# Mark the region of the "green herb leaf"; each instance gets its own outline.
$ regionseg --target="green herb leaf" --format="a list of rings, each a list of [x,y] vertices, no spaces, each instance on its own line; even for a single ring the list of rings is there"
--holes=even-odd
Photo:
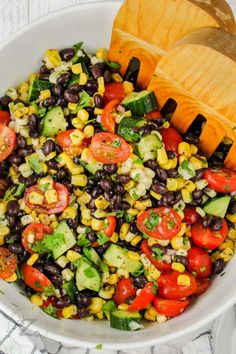
[[[39,241],[32,245],[31,247],[33,251],[40,254],[47,253],[51,252],[52,251],[56,248],[65,243],[65,239],[63,234],[60,234],[55,232],[52,234],[46,234],[44,237],[42,241]]]
[[[106,64],[109,68],[119,70],[121,68],[121,64],[118,62],[105,61]]]
[[[56,313],[57,313],[57,309],[56,308],[51,305],[53,304],[49,304],[48,307],[42,307],[42,310],[49,315],[57,319],[59,319]]]
[[[195,176],[196,174],[195,170],[194,169],[188,160],[184,160],[180,165],[178,169],[179,174],[186,180],[188,180]]]
[[[144,269],[143,268],[135,272],[131,273],[133,275],[131,276],[137,277],[144,273]]]
[[[40,190],[44,192],[48,190],[50,186],[50,183],[46,183],[42,185],[39,187]]]
[[[82,90],[82,93],[80,97],[80,101],[78,106],[77,108],[77,112],[83,108],[87,106],[88,106],[90,100],[90,96],[89,95],[86,91]]]
[[[200,273],[201,271],[202,273],[206,271],[206,267],[201,267],[200,269]]]
[[[41,107],[39,107],[38,110],[37,114],[39,115],[37,116],[41,118],[45,116],[47,112],[47,108]]]
[[[108,302],[103,305],[103,311],[106,312],[110,313],[114,311],[115,309],[116,311],[117,306],[115,302],[113,300],[109,300]]]
[[[3,199],[7,201],[14,197],[17,197],[22,195],[25,189],[25,185],[22,183],[20,183],[7,190],[5,194]]]
[[[192,274],[196,277],[197,277],[197,273],[194,271],[192,271]]]
[[[86,246],[91,244],[89,240],[87,240],[86,235],[87,234],[81,234],[78,236],[77,245],[84,247],[82,246]]]
[[[103,245],[107,242],[109,241],[109,237],[108,237],[102,232],[98,232],[97,235],[98,236],[97,240],[99,245]]]
[[[188,238],[189,237],[185,236],[183,238],[183,243],[184,245],[188,244]]]
[[[86,268],[84,271],[84,275],[88,278],[92,278],[96,276],[94,269],[90,267]]]
[[[66,290],[66,292],[69,296],[70,297],[72,302],[75,303],[76,286],[75,285],[74,280],[69,280],[71,281],[65,282],[62,286],[62,288]]]
[[[114,139],[111,145],[112,146],[117,148],[120,147],[121,143],[119,138],[115,139]]]
[[[162,249],[161,250],[158,246],[154,247],[153,245],[152,249],[153,253],[152,252],[152,256],[154,259],[161,260],[163,257],[164,253]]]
[[[174,228],[175,222],[174,220],[170,220],[168,224],[168,229],[172,230]]]
[[[134,162],[134,164],[143,164],[143,161],[138,157]]]
[[[88,246],[86,246],[83,248],[83,252],[86,257],[90,260],[91,260],[91,254],[88,248]]]
[[[17,266],[16,271],[17,278],[18,280],[22,279],[22,273],[20,268],[18,267]]]
[[[134,217],[128,213],[126,212],[124,216],[125,216],[126,223],[127,221],[128,223],[133,221],[134,219]]]
[[[158,286],[156,282],[153,282],[152,287],[152,291],[153,295],[155,295],[156,296],[158,288]]]
[[[28,159],[28,163],[33,171],[37,173],[35,174],[39,174],[43,172],[43,170],[38,156],[34,155],[32,156]]]
[[[149,218],[146,219],[145,218],[144,223],[150,231],[153,231],[156,226],[158,226],[159,223],[161,219],[160,216],[153,211],[151,211],[150,214]]]
[[[43,289],[42,293],[46,296],[51,296],[55,295],[55,289],[53,285],[48,285],[50,286],[44,286]]]

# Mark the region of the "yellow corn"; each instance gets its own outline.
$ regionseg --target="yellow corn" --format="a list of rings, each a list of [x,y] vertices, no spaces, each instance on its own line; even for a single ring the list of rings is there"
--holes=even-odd
[[[132,83],[127,81],[125,81],[123,82],[123,86],[125,94],[125,95],[129,95],[128,94],[133,92],[134,91],[134,87]]]
[[[84,136],[83,132],[77,129],[73,131],[70,135],[71,140],[74,145],[80,145],[82,142],[84,138]]]
[[[155,322],[156,321],[156,317],[150,314],[148,310],[147,310],[144,315],[144,317],[146,320]]]
[[[138,235],[136,236],[132,239],[130,243],[132,246],[136,246],[142,239],[142,237]]]
[[[147,209],[147,208],[152,206],[152,203],[150,199],[148,199],[142,202],[138,201],[135,202],[134,207],[136,209],[140,211],[143,211]]]
[[[79,81],[79,85],[86,85],[88,80],[88,76],[84,73],[81,73],[80,76]]]
[[[88,179],[86,175],[81,174],[79,175],[72,175],[71,181],[72,185],[78,186],[81,187],[85,187],[87,185],[87,181]]]
[[[211,258],[212,262],[213,262],[220,258],[220,253],[221,252],[218,251],[214,252],[211,256]]]
[[[10,277],[3,279],[8,282],[10,282],[8,283],[14,282],[18,279],[17,276],[16,272],[15,274],[14,272]]]
[[[155,281],[160,277],[161,273],[152,263],[149,268],[147,270],[147,279],[150,281]]]
[[[59,224],[57,221],[52,221],[54,222],[50,223],[50,227],[54,230],[56,229]]]
[[[104,79],[102,76],[97,79],[98,83],[98,91],[101,95],[102,94],[105,92],[105,88]]]
[[[30,74],[30,75],[28,79],[29,83],[33,83],[31,82],[38,78],[39,74],[35,73],[34,73]]]
[[[123,223],[125,224],[122,224],[119,235],[119,237],[121,240],[125,240],[125,238],[127,234],[129,231],[130,225],[127,223]]]
[[[42,90],[40,93],[39,99],[43,101],[44,100],[50,97],[51,97],[51,93],[50,90]]]
[[[81,210],[81,214],[82,218],[89,219],[91,218],[91,211],[89,209],[85,208]]]
[[[77,75],[82,73],[83,71],[81,63],[76,63],[78,64],[73,64],[71,69],[72,73]]]
[[[98,48],[96,53],[96,57],[104,60],[107,60],[108,57],[108,53],[106,49],[102,48]]]
[[[190,278],[189,276],[185,274],[182,274],[178,276],[177,280],[177,284],[180,285],[186,286],[190,286]]]
[[[77,108],[77,104],[75,103],[73,103],[69,102],[67,107],[68,107],[69,110],[73,112],[75,112]]]
[[[39,256],[39,254],[35,253],[34,254],[33,253],[29,259],[28,259],[26,263],[31,266],[38,260]]]
[[[226,262],[230,261],[233,256],[234,252],[231,248],[228,247],[224,249],[220,254],[220,258],[221,258]]]
[[[49,60],[50,63],[52,67],[56,67],[61,65],[61,58],[58,51],[54,49],[50,49],[46,51],[45,55]]]
[[[139,211],[135,209],[131,208],[127,211],[129,215],[134,216],[138,215],[139,213]]]
[[[78,129],[83,129],[85,124],[80,121],[80,118],[79,120],[76,116],[76,118],[73,118],[71,122],[74,127]]]
[[[40,222],[44,224],[45,225],[49,225],[51,220],[50,219],[48,215],[43,213],[40,213],[38,216]]]
[[[185,187],[190,193],[194,191],[196,188],[195,184],[191,181],[190,180],[186,181],[185,186]]]
[[[68,207],[63,211],[62,216],[63,219],[75,219],[77,215],[77,208],[73,206],[69,207]]]
[[[26,82],[22,82],[18,87],[18,91],[20,94],[25,93],[27,93],[29,89],[29,84]]]
[[[62,311],[62,315],[63,317],[68,319],[68,318],[72,317],[72,316],[77,314],[77,307],[74,305],[69,305],[71,306],[64,307]]]
[[[125,196],[123,198],[124,201],[127,201],[132,207],[134,205],[135,201],[129,194],[130,193],[125,193]]]
[[[176,179],[172,178],[167,178],[167,187],[168,191],[177,191],[178,187],[178,181]]]
[[[94,297],[94,299],[93,297],[90,305],[89,308],[91,314],[95,314],[101,311],[103,307],[103,305],[107,302],[102,299],[98,297]]]
[[[167,164],[168,162],[168,157],[165,149],[163,147],[162,149],[158,149],[157,152],[157,162],[161,165]]]
[[[197,146],[196,146],[192,144],[190,144],[191,155],[193,155],[197,154],[198,150]]]
[[[236,223],[236,213],[232,214],[228,214],[226,215],[226,219],[233,223]]]
[[[188,157],[192,156],[191,155],[191,148],[190,144],[189,144],[185,142],[181,142],[178,146],[178,151],[179,155],[184,155]]]
[[[103,111],[104,110],[96,107],[94,110],[94,114],[97,115],[102,115]]]
[[[90,202],[91,198],[91,197],[87,192],[83,192],[77,199],[78,203],[81,204],[86,204]]]
[[[192,200],[192,195],[190,191],[186,188],[183,188],[181,191],[182,197],[184,202],[186,203],[190,203]]]
[[[109,201],[107,201],[102,195],[100,196],[99,197],[95,199],[95,205],[97,209],[103,210],[107,209],[107,208],[109,205],[110,204]]]
[[[37,109],[33,106],[29,106],[28,109],[29,109],[28,113],[29,115],[36,114],[37,113]]]
[[[203,168],[203,164],[202,161],[193,156],[192,156],[189,161],[193,167],[195,169],[193,170],[198,170]]]
[[[39,307],[43,305],[43,301],[41,297],[40,296],[35,294],[36,295],[32,295],[30,299],[32,304],[37,306]]]
[[[218,246],[219,251],[220,250],[225,250],[223,249],[229,248],[233,250],[234,250],[234,243],[231,239],[227,238],[226,238],[224,242]]]
[[[182,264],[178,262],[172,262],[171,267],[172,265],[172,270],[173,270],[177,271],[181,273],[185,271],[185,266]]]
[[[78,165],[74,163],[72,159],[70,159],[67,163],[66,165],[68,169],[71,173],[73,175],[79,175],[84,172],[84,168],[83,167]]]
[[[81,223],[86,226],[91,226],[91,219],[89,219],[81,218]]]
[[[134,181],[132,180],[129,181],[129,182],[125,184],[124,188],[125,190],[129,190],[133,188],[135,185]]]
[[[128,251],[128,258],[132,260],[133,261],[139,261],[140,260],[140,256],[139,253],[131,251]]]
[[[81,256],[79,253],[72,250],[68,250],[66,256],[67,260],[70,262],[72,262],[82,257]]]
[[[228,233],[227,237],[232,240],[235,241],[236,239],[236,229],[232,228],[230,228],[228,232]]]
[[[99,320],[102,320],[104,318],[104,314],[103,311],[99,311],[96,315]]]
[[[169,159],[171,160],[169,160],[164,164],[159,164],[161,168],[165,170],[169,170],[173,168],[173,160]]]
[[[103,299],[107,300],[111,299],[113,295],[115,292],[115,287],[110,285],[109,285],[104,288],[102,288],[99,292],[99,296]]]
[[[178,236],[183,236],[185,234],[186,230],[186,223],[182,223],[181,228],[177,235]]]
[[[113,243],[117,243],[119,238],[119,237],[118,233],[114,232],[110,238],[110,241]]]
[[[178,190],[184,188],[185,186],[185,180],[182,178],[179,177],[177,178],[176,179],[178,186]]]
[[[88,125],[84,128],[83,132],[86,138],[89,138],[93,136],[94,134],[94,127],[92,125]]]
[[[161,200],[162,199],[162,195],[159,194],[151,190],[150,193],[152,197],[158,200]]]
[[[118,307],[119,310],[123,311],[127,311],[129,306],[130,305],[123,303],[125,304],[120,304]]]
[[[78,113],[77,112],[77,116],[80,120],[81,121],[83,122],[81,123],[86,123],[88,121],[89,117],[89,113],[84,109],[80,109]]]
[[[117,269],[117,273],[120,277],[124,277],[126,279],[130,278],[129,277],[129,272],[122,268],[118,268],[120,269]]]
[[[104,226],[104,222],[103,220],[99,220],[94,218],[92,218],[91,223],[91,228],[96,231],[98,231],[102,230],[102,229]]]
[[[179,164],[182,164],[182,162],[187,161],[188,161],[188,157],[186,155],[182,155],[180,156],[179,157]]]
[[[21,110],[19,109],[14,112],[14,116],[15,118],[19,118],[23,117],[23,114]]]
[[[111,75],[113,81],[118,82],[122,82],[123,80],[123,79],[120,74],[116,73],[115,73]]]
[[[0,226],[0,235],[4,237],[8,235],[10,232],[10,231],[9,227],[5,226]]]
[[[119,277],[117,273],[113,274],[111,274],[107,283],[111,285],[113,285],[117,283],[119,279]]]
[[[173,249],[177,250],[181,248],[183,248],[183,237],[179,236],[175,236],[171,238],[171,242],[170,240]]]

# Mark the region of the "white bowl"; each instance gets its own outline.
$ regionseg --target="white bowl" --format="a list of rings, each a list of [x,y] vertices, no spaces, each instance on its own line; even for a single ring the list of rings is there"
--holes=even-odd
[[[182,315],[163,324],[145,324],[145,329],[137,332],[123,332],[109,328],[109,321],[96,321],[92,322],[68,320],[56,320],[43,313],[40,309],[30,304],[29,300],[21,294],[20,289],[15,285],[8,284],[4,281],[0,281],[0,291],[4,293],[0,295],[1,308],[22,324],[29,325],[32,330],[38,331],[43,335],[72,346],[78,346],[94,348],[98,344],[102,344],[103,348],[114,349],[133,348],[148,345],[152,345],[172,340],[199,328],[214,319],[229,308],[236,300],[236,257],[226,266],[226,274],[222,277],[218,276],[214,281],[209,290],[203,295]],[[17,84],[40,66],[40,59],[47,48],[68,46],[80,41],[84,41],[86,49],[93,50],[99,47],[108,47],[113,19],[121,2],[112,1],[82,5],[68,8],[45,17],[29,25],[0,45],[0,91],[2,95],[7,87]]]

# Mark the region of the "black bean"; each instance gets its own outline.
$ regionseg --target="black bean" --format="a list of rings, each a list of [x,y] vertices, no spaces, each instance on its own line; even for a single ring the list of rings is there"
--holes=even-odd
[[[225,263],[223,259],[220,258],[218,259],[215,261],[214,260],[213,267],[213,274],[219,274],[223,271],[225,267]]]
[[[77,218],[73,219],[72,218],[68,218],[67,220],[66,218],[66,221],[68,225],[71,229],[76,229],[78,226],[78,220]]]
[[[27,295],[31,296],[32,295],[36,292],[35,291],[29,287],[25,285],[24,284],[24,288],[26,295]]]
[[[232,214],[236,213],[236,200],[232,200],[229,205],[227,212],[230,214]]]
[[[65,295],[63,296],[57,300],[56,305],[57,307],[61,308],[69,306],[71,303],[71,299],[69,295]]]
[[[26,147],[26,140],[23,136],[19,135],[18,135],[16,140],[18,147],[22,148],[22,149]]]
[[[122,196],[125,192],[125,190],[122,184],[116,184],[114,188],[114,193],[121,194]]]
[[[199,140],[198,136],[190,132],[187,132],[184,137],[184,141],[185,141],[190,144],[194,144],[194,145],[198,144]]]
[[[91,72],[92,75],[95,80],[96,80],[100,77],[102,76],[102,71],[100,67],[98,67],[100,66],[96,64],[94,65],[90,68]]]
[[[95,179],[99,180],[105,178],[106,176],[107,175],[103,172],[105,171],[99,170],[97,170],[95,174]]]
[[[96,183],[95,179],[91,178],[89,178],[87,185],[89,187],[94,187]]]
[[[132,223],[130,226],[130,232],[136,234],[139,232],[137,227],[136,224],[137,223]]]
[[[42,101],[42,106],[45,107],[52,107],[56,104],[56,100],[57,101],[55,97],[51,96],[52,97],[49,97]]]
[[[62,97],[58,98],[58,99],[55,105],[55,106],[59,106],[63,107],[63,108],[67,106],[67,101]]]
[[[139,200],[142,201],[148,200],[150,198],[150,194],[148,191],[146,194],[142,196]]]
[[[37,130],[29,130],[29,135],[31,138],[35,138],[34,139],[39,137],[40,136],[40,132]]]
[[[0,163],[0,177],[8,177],[9,171],[9,166],[7,161],[3,161],[1,162]],[[4,184],[3,180],[1,180],[1,183]]]
[[[174,204],[178,203],[182,198],[182,195],[180,191],[176,192],[175,195]]]
[[[62,286],[62,275],[58,273],[59,274],[52,275],[50,278],[50,279],[56,288],[58,288]]]
[[[112,174],[116,172],[117,170],[117,165],[115,164],[104,164],[103,167],[104,171],[109,174]]]
[[[92,198],[89,202],[88,204],[87,202],[87,207],[91,210],[95,210],[96,208],[95,204],[95,200],[93,199]]]
[[[44,266],[45,273],[46,272],[50,274],[53,275],[59,274],[60,272],[59,268],[54,264],[50,262],[47,262]]]
[[[64,61],[68,61],[72,59],[72,58],[75,54],[75,49],[73,48],[64,48],[66,49],[62,49],[60,52],[61,59]]]
[[[91,193],[92,198],[96,199],[98,197],[102,194],[103,194],[103,190],[99,187],[98,186],[94,187]]]
[[[35,268],[42,273],[44,272],[42,271],[44,271],[42,266],[38,265],[34,265]]]
[[[210,226],[213,231],[219,231],[222,227],[223,223],[223,219],[219,217],[214,217],[212,221]]]
[[[128,297],[125,301],[126,304],[130,305],[133,301],[135,297],[136,296],[132,296]]]
[[[123,218],[118,218],[116,222],[116,226],[115,231],[119,233],[120,229],[123,223],[124,224],[125,223],[125,219]]]
[[[33,173],[30,177],[26,178],[21,175],[19,176],[19,180],[22,184],[23,182],[27,188],[28,188],[37,183],[37,176],[34,174]]]
[[[176,156],[174,152],[170,150],[168,150],[166,152],[169,160],[170,159],[174,159]]]
[[[197,189],[193,191],[192,195],[194,199],[196,199],[201,198],[204,192],[203,190],[199,190]]]
[[[91,303],[91,297],[86,291],[82,291],[77,295],[76,300],[76,301],[78,308],[82,308],[90,305]]]
[[[15,232],[19,232],[23,230],[24,227],[20,221],[16,221],[18,222],[15,222],[14,226],[14,230]]]
[[[117,194],[113,196],[110,201],[110,205],[109,206],[112,211],[118,210],[120,206],[122,200],[122,196],[121,195],[117,195]]]
[[[156,170],[158,166],[156,160],[149,159],[151,160],[148,160],[144,162],[144,166],[151,169],[151,170],[156,171]]]
[[[86,90],[91,92],[92,94],[96,92],[98,87],[98,84],[96,80],[90,79],[85,86],[85,88]]]
[[[9,227],[12,228],[14,225],[15,227],[16,219],[16,218],[12,216],[7,216],[7,219]]]
[[[204,175],[205,169],[200,169],[196,171],[196,173],[195,180],[199,180],[202,179],[203,175]]]
[[[112,190],[113,184],[111,180],[107,179],[102,179],[99,184],[101,188],[105,191],[108,191]]]
[[[58,181],[62,181],[66,178],[67,178],[69,174],[67,169],[63,167],[57,172],[56,176],[56,180]]]
[[[149,125],[145,125],[147,126],[142,126],[144,127],[140,128],[139,133],[144,136],[147,135],[149,135],[151,132],[151,127]]]
[[[9,103],[13,102],[12,101],[12,100],[11,98],[7,96],[4,96],[0,98],[0,105],[1,105],[8,108]]]
[[[16,242],[20,240],[21,239],[21,235],[18,233],[13,232],[13,233],[8,234],[10,235],[5,236],[4,241],[7,244],[11,244]]]
[[[94,97],[94,103],[97,108],[102,108],[103,106],[103,97],[99,94],[95,94]]]
[[[174,169],[171,169],[166,171],[168,178],[175,178],[178,174],[178,170]]]
[[[19,255],[17,254],[19,254],[23,253],[24,249],[20,244],[12,243],[14,244],[9,244],[8,247],[8,249],[11,253]]]
[[[55,150],[55,144],[53,140],[50,139],[46,141],[43,145],[42,150],[44,154],[44,155],[48,155],[49,154]]]
[[[76,245],[72,247],[71,250],[73,250],[73,251],[78,253],[81,254],[82,252],[82,247],[78,245]]]
[[[167,204],[165,205],[170,205],[172,201],[173,203],[174,199],[174,193],[172,192],[167,192],[163,197],[162,199],[163,203]]]
[[[202,223],[204,227],[209,227],[213,219],[213,216],[211,215],[207,215],[203,218]]]
[[[96,241],[97,239],[95,231],[93,231],[93,230],[89,232],[86,236],[87,239],[92,243]]]
[[[68,89],[70,92],[75,93],[79,93],[81,90],[81,88],[79,84],[75,83],[75,84],[70,85]]]
[[[105,191],[104,194],[104,198],[108,201],[110,201],[113,195],[113,191],[111,190],[109,191]]]
[[[71,183],[71,179],[70,178],[66,178],[67,179],[63,180],[62,184],[63,183],[67,188],[70,193],[73,193],[73,187]]]
[[[86,317],[89,316],[89,309],[87,308],[78,308],[77,315],[78,318],[81,319]]]
[[[154,192],[159,194],[161,195],[165,195],[168,191],[166,186],[162,183],[153,183],[151,187],[151,188]]]
[[[59,84],[63,84],[62,85],[66,83],[69,79],[71,75],[69,72],[65,72],[67,73],[62,73],[58,79],[57,78],[57,83]]]
[[[48,68],[44,65],[43,64],[40,68],[39,73],[42,74],[46,74],[47,73],[48,74],[50,72],[49,69],[46,69]]]
[[[157,168],[156,171],[156,175],[158,180],[162,182],[166,182],[167,178],[167,174],[166,171],[160,168]]]
[[[219,156],[215,155],[214,155],[210,158],[209,162],[210,166],[217,167],[221,167],[223,165],[223,161]]]
[[[134,278],[134,285],[138,288],[144,288],[144,287],[147,283],[148,282],[146,278],[142,273],[140,276]]]
[[[20,210],[18,202],[14,200],[10,201],[9,201],[7,205],[7,214],[10,216],[17,216]]]
[[[20,165],[22,162],[22,157],[14,154],[13,154],[9,156],[9,162],[12,164],[16,165]]]
[[[105,70],[103,77],[104,75],[104,81],[105,83],[109,83],[111,80],[111,72],[109,70]]]
[[[121,174],[123,175],[118,175],[117,177],[117,181],[122,183],[125,184],[126,184],[130,181],[131,177],[127,175]]]
[[[63,149],[60,145],[56,144],[55,143],[55,148],[57,153],[59,154],[63,152]]]
[[[30,128],[34,128],[37,127],[38,123],[38,118],[36,114],[33,114],[29,116],[29,120],[28,121]]]
[[[180,263],[184,265],[186,267],[188,267],[189,262],[188,261],[187,257],[178,255],[175,255],[174,258],[174,262]]]
[[[76,270],[76,268],[75,264],[71,263],[68,264],[70,265],[66,266],[73,272],[77,271]]]
[[[33,146],[26,146],[26,147],[18,149],[18,155],[25,157],[30,155],[35,152],[34,151],[34,150]]]
[[[49,79],[49,75],[51,74],[47,73],[43,73],[45,74],[39,74],[39,79],[41,80],[48,81]]]
[[[127,211],[128,210],[132,207],[131,206],[127,201],[122,201],[120,205],[120,209],[123,210]]]
[[[52,91],[53,95],[58,97],[62,96],[63,92],[63,87],[62,85],[57,83],[57,84],[54,85],[52,89]]]

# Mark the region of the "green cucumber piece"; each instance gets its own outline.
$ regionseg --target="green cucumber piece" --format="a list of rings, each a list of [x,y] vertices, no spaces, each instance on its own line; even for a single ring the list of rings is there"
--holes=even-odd
[[[141,118],[126,117],[122,119],[118,126],[117,133],[119,135],[124,138],[127,142],[136,142],[140,140],[140,135],[136,132],[134,132],[134,127],[140,128],[145,125],[145,120]]]
[[[113,328],[125,331],[131,331],[132,329],[132,323],[136,322],[134,323],[140,324],[141,318],[139,312],[131,312],[119,310],[115,310],[117,311],[113,311],[110,315],[110,326]]]
[[[82,259],[77,268],[76,275],[76,285],[79,291],[81,291],[85,289],[89,289],[94,291],[99,292],[99,291],[101,287],[101,278],[99,273],[96,268],[84,260],[83,261]]]
[[[123,269],[131,273],[138,271],[142,266],[142,263],[138,261],[134,261],[129,258],[128,255],[128,250],[114,244],[112,244],[106,251],[103,256],[108,265],[114,267]]]
[[[51,109],[46,115],[43,120],[41,124],[41,128],[40,132],[42,136],[49,137],[53,137],[59,133],[60,132],[65,131],[68,125],[68,124],[64,116],[63,109],[59,106]]]
[[[88,261],[92,261],[95,265],[99,266],[101,262],[101,259],[95,249],[91,247],[84,247],[83,250],[84,255],[90,260]]]
[[[65,240],[63,244],[61,244],[53,249],[53,255],[54,259],[57,259],[58,258],[68,250],[73,247],[76,243],[76,241],[75,237],[73,233],[69,227],[66,222],[61,222],[54,232],[54,234],[61,234],[63,235]]]
[[[140,156],[140,157],[144,162],[150,159],[155,159],[157,155],[157,150],[161,148],[162,147],[162,143],[156,134],[151,134],[142,138],[138,144],[137,143],[138,152]]]
[[[158,107],[157,101],[154,92],[152,91],[144,90],[146,91],[137,92],[139,93],[135,92],[128,94],[121,103],[127,109],[131,110],[131,111],[134,115],[141,116],[157,109]]]
[[[28,101],[31,102],[35,100],[39,97],[40,93],[40,91],[47,90],[49,89],[50,91],[53,86],[54,85],[50,82],[45,80],[34,79],[36,80],[33,80],[31,84],[30,84],[28,96]]]
[[[223,218],[225,217],[227,211],[231,198],[232,197],[225,195],[227,196],[218,197],[211,200],[207,203],[205,205],[203,208],[204,212],[211,215],[216,216]]]

